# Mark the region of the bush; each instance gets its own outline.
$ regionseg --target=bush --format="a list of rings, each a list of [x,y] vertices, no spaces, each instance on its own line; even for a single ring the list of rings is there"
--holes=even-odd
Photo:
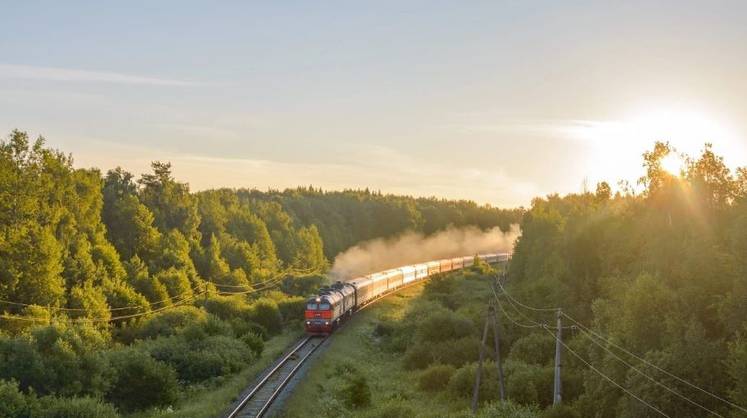
[[[147,320],[141,326],[136,333],[136,337],[141,339],[154,338],[161,336],[168,336],[176,334],[189,325],[203,323],[207,320],[207,313],[204,311],[192,306],[180,306],[159,313]]]
[[[97,399],[84,397],[85,398],[62,398],[46,397],[42,399],[42,412],[37,416],[40,418],[119,418],[119,415],[113,406]]]
[[[552,395],[554,370],[552,366],[543,367],[514,361],[506,361],[505,366],[507,381],[507,393],[510,399],[522,404],[536,404],[542,406],[550,405],[552,401]]]
[[[371,402],[371,392],[366,379],[363,375],[357,373],[350,377],[347,383],[343,387],[340,392],[342,398],[344,402],[348,407],[359,408],[369,406]]]
[[[178,388],[175,371],[165,364],[157,361],[144,352],[133,349],[127,349],[110,353],[110,361],[115,371],[111,387],[106,398],[125,411],[132,411],[155,407],[163,407],[171,405],[176,401]]]
[[[272,335],[278,334],[282,329],[282,323],[283,319],[277,304],[274,300],[266,298],[259,299],[252,305],[251,320],[259,324],[266,329],[269,334]]]
[[[0,380],[0,417],[6,417],[29,418],[38,414],[38,403],[35,397],[25,395],[19,390],[17,382]]]
[[[306,298],[300,297],[290,297],[277,302],[279,310],[283,319],[286,321],[294,319],[303,319],[306,305]]]
[[[179,379],[189,383],[199,382],[211,378],[225,375],[235,372],[252,363],[255,358],[253,351],[241,340],[226,336],[212,336],[199,340],[188,340],[180,336],[171,336],[149,341],[146,348],[154,358],[171,366],[176,370]]]
[[[238,319],[230,320],[230,324],[236,336],[242,336],[248,333],[252,333],[262,338],[262,340],[268,340],[269,338],[267,331],[264,327],[254,322],[246,320]]]
[[[108,366],[101,352],[106,348],[107,338],[89,324],[71,325],[59,323],[51,325],[33,328],[30,333],[13,338],[0,337],[0,377],[17,380],[22,390],[33,388],[37,393],[63,395],[69,396],[82,394],[101,395],[105,389]]]
[[[418,328],[418,336],[422,341],[433,342],[439,342],[466,337],[474,333],[474,326],[470,320],[452,312],[443,310],[433,312],[422,321]]]
[[[240,337],[241,341],[245,343],[251,350],[255,355],[258,359],[260,357],[264,349],[264,342],[261,336],[251,332],[250,332]]]
[[[445,341],[441,344],[435,345],[433,349],[433,357],[439,362],[459,367],[467,363],[479,360],[479,354],[481,343],[476,337],[466,337],[455,340],[449,340]],[[489,347],[485,347],[486,353],[485,358],[491,356],[493,352]]]
[[[580,414],[571,407],[565,404],[560,404],[548,407],[541,415],[542,418],[580,418]]]
[[[410,418],[416,415],[415,410],[409,405],[400,401],[395,401],[386,401],[380,404],[377,404],[373,410],[365,414],[365,418]]]
[[[473,393],[477,367],[477,363],[471,363],[460,368],[455,372],[449,381],[448,388],[450,393],[458,397],[467,398],[471,398]],[[497,371],[494,361],[483,362],[479,395],[479,399],[483,401],[497,400],[498,396],[498,378]]]
[[[198,302],[205,308],[205,310],[209,313],[214,315],[223,320],[240,319],[247,320],[250,316],[251,308],[250,307],[241,296],[233,296],[227,297],[225,296],[211,295],[207,300]]]
[[[451,378],[456,371],[455,366],[440,364],[430,365],[420,376],[419,381],[419,389],[432,392],[442,390],[446,388]]]
[[[496,401],[494,402],[490,402],[481,407],[477,412],[478,413],[473,415],[471,411],[465,411],[458,414],[450,415],[450,418],[492,418],[496,417],[515,418],[539,418],[539,411],[533,406],[525,406],[519,405],[511,401],[506,401],[502,402]]]
[[[529,364],[541,365],[545,365],[553,361],[554,357],[550,353],[554,353],[555,345],[555,340],[551,335],[544,333],[532,333],[517,340],[512,344],[508,358],[512,360],[519,361]]]
[[[434,362],[435,360],[432,354],[432,349],[430,345],[424,344],[413,344],[415,345],[410,345],[405,353],[403,360],[405,368],[409,370],[420,369],[424,369]]]

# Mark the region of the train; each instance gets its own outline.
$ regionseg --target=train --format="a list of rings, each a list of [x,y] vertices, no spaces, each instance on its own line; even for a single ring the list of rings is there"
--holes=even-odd
[[[490,253],[476,255],[437,260],[417,264],[409,265],[374,273],[346,281],[337,281],[330,286],[320,289],[318,294],[307,300],[304,314],[305,320],[305,332],[310,335],[329,335],[346,319],[359,309],[375,300],[400,288],[425,279],[433,275],[469,267],[473,265],[476,257],[490,264],[508,261],[510,257],[510,253]]]

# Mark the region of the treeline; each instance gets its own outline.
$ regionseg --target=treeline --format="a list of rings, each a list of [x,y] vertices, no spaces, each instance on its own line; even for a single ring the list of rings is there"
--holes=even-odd
[[[243,190],[237,192],[240,198],[251,201],[274,202],[278,204],[303,226],[315,226],[323,238],[324,254],[330,261],[338,254],[357,243],[375,238],[395,236],[409,230],[422,232],[428,235],[451,226],[459,227],[471,225],[486,230],[497,226],[507,232],[511,225],[519,222],[524,209],[501,209],[487,205],[479,205],[472,201],[459,201],[433,198],[414,198],[405,196],[387,195],[367,190],[325,191],[308,187],[280,192],[274,191],[266,192]]]
[[[96,169],[74,169],[72,157],[44,146],[43,140],[30,141],[26,133],[15,131],[0,146],[0,416],[70,416],[106,416],[149,408],[166,408],[180,401],[191,385],[210,385],[256,361],[267,339],[282,332],[286,324],[299,330],[304,298],[325,281],[323,274],[336,254],[364,239],[395,235],[410,229],[431,232],[450,225],[508,226],[520,219],[521,210],[503,210],[471,203],[384,195],[367,191],[324,192],[313,188],[264,193],[253,190],[212,190],[195,193],[173,177],[169,163],[153,162],[152,171],[138,178],[119,168],[103,173]]]
[[[517,244],[510,268],[509,293],[526,304],[536,307],[563,307],[565,326],[577,325],[571,318],[607,339],[602,341],[580,328],[565,330],[568,346],[617,383],[670,417],[700,417],[712,415],[708,410],[724,416],[742,416],[746,413],[728,402],[747,408],[747,170],[731,172],[708,145],[699,157],[687,158],[681,174],[671,174],[662,169],[661,160],[674,151],[666,144],[659,143],[643,157],[646,174],[641,180],[645,192],[611,195],[609,186],[601,183],[596,192],[536,199],[522,220],[522,235]],[[565,350],[563,372],[565,413],[570,416],[621,417],[660,416],[655,410],[623,392]],[[514,394],[514,401],[545,406],[552,403],[553,336],[541,329],[533,332],[516,326],[504,317],[509,333],[509,349],[514,359],[522,359],[526,371],[521,378],[525,391]],[[503,303],[516,322],[527,324],[529,319],[553,327],[555,323],[553,312],[541,313],[517,307],[504,298]],[[662,369],[729,402],[722,401],[657,369]],[[620,346],[650,362],[648,366],[614,346]],[[650,376],[651,380],[619,360],[616,355]]]

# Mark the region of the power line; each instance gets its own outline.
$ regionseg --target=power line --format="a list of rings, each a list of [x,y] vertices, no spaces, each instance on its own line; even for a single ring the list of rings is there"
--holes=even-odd
[[[611,340],[583,325],[579,322],[568,315],[564,313],[563,315],[578,326],[582,330],[587,332],[604,341],[608,344],[629,355],[635,358],[641,362],[677,380],[714,398],[742,411],[747,413],[747,409],[741,406],[708,391],[688,381],[673,374],[651,362],[615,343]]]
[[[314,269],[307,269],[305,270],[288,270],[281,272],[262,282],[245,285],[229,285],[219,284],[208,280],[207,283],[211,283],[217,287],[241,288],[245,288],[253,286],[263,286],[268,283],[276,284],[278,279],[293,274],[307,274]],[[84,308],[78,308],[56,307],[18,302],[8,300],[0,299],[0,304],[27,307],[40,307],[49,311],[70,312],[84,312],[97,311],[96,309]],[[151,307],[171,302],[193,292],[193,288],[177,295],[161,300],[153,302],[147,302]],[[126,306],[110,308],[107,310],[113,312],[127,310],[141,310],[145,307],[142,305],[130,305]],[[232,293],[219,291],[220,293],[229,294],[245,294],[252,293],[255,289],[249,289],[248,291]],[[20,317],[12,316],[15,318],[22,318]]]
[[[498,306],[508,320],[515,325],[524,328],[543,328],[546,324],[542,324],[532,321],[531,320],[532,324],[524,324],[517,321],[512,318],[506,311],[499,299],[497,293],[496,295],[495,289],[491,286],[492,291]]]
[[[609,353],[616,359],[631,369],[648,379],[648,380],[665,389],[671,393],[700,408],[710,413],[719,417],[724,418],[723,416],[692,400],[688,397],[682,394],[651,377],[613,352],[607,347],[601,344],[596,340],[585,330],[581,330],[582,334],[586,336],[589,340]]]
[[[502,293],[509,299],[518,305],[526,309],[534,311],[543,312],[556,312],[559,308],[538,308],[527,305],[524,304],[512,297],[505,289],[501,283],[500,278],[496,275],[494,275],[497,283],[501,289]]]
[[[666,414],[629,390],[602,372],[584,359],[561,340],[558,339],[549,328],[545,328],[546,331],[569,352],[588,367],[599,375],[635,399],[664,417],[671,418]]]
[[[501,310],[508,319],[515,324],[522,327],[527,328],[533,328],[546,327],[547,325],[546,323],[542,323],[535,321],[527,315],[519,310],[517,306],[512,303],[512,299],[508,294],[503,287],[500,288],[504,290],[501,294],[506,296],[509,303],[516,312],[523,317],[534,325],[529,326],[525,324],[520,324],[513,320],[507,313],[500,302],[499,297],[495,290],[494,286],[491,285],[491,289],[493,292],[495,298],[498,303]],[[563,326],[562,329],[574,329],[576,326]],[[550,327],[553,329],[557,329],[557,327]],[[556,308],[555,311],[556,311],[560,308]]]
[[[578,328],[582,331],[606,342],[616,348],[634,357],[640,361],[681,382],[691,387],[701,391],[746,413],[747,409],[740,406],[693,384],[669,372],[616,344],[590,329],[586,327],[578,321],[571,317],[566,313],[561,311],[561,314],[574,323],[573,328]],[[609,352],[616,358],[637,372],[658,385],[663,387],[672,393],[716,416],[722,417],[721,415],[703,406],[674,390],[652,378],[632,365],[610,351],[607,347],[601,346],[598,342],[587,335],[590,340]],[[505,290],[497,276],[496,281],[509,302],[514,308],[526,318],[528,317],[519,311],[516,305],[535,311],[549,311],[553,308],[536,308],[522,303],[513,297]],[[505,315],[507,314],[499,302],[499,306]],[[497,295],[491,285],[494,295],[497,300]],[[528,319],[536,325],[540,323]],[[515,322],[507,315],[507,317],[511,322]],[[545,325],[544,328],[551,329]]]

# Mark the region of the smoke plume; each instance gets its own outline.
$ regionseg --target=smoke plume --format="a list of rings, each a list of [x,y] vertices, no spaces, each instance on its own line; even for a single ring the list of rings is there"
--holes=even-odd
[[[492,252],[502,252],[511,251],[514,243],[521,233],[518,225],[512,225],[509,231],[505,233],[497,227],[487,231],[483,231],[476,227],[450,228],[426,237],[421,233],[407,232],[397,237],[386,239],[376,239],[364,242],[350,248],[336,257],[331,272],[334,277],[342,280],[400,266],[438,259]]]

